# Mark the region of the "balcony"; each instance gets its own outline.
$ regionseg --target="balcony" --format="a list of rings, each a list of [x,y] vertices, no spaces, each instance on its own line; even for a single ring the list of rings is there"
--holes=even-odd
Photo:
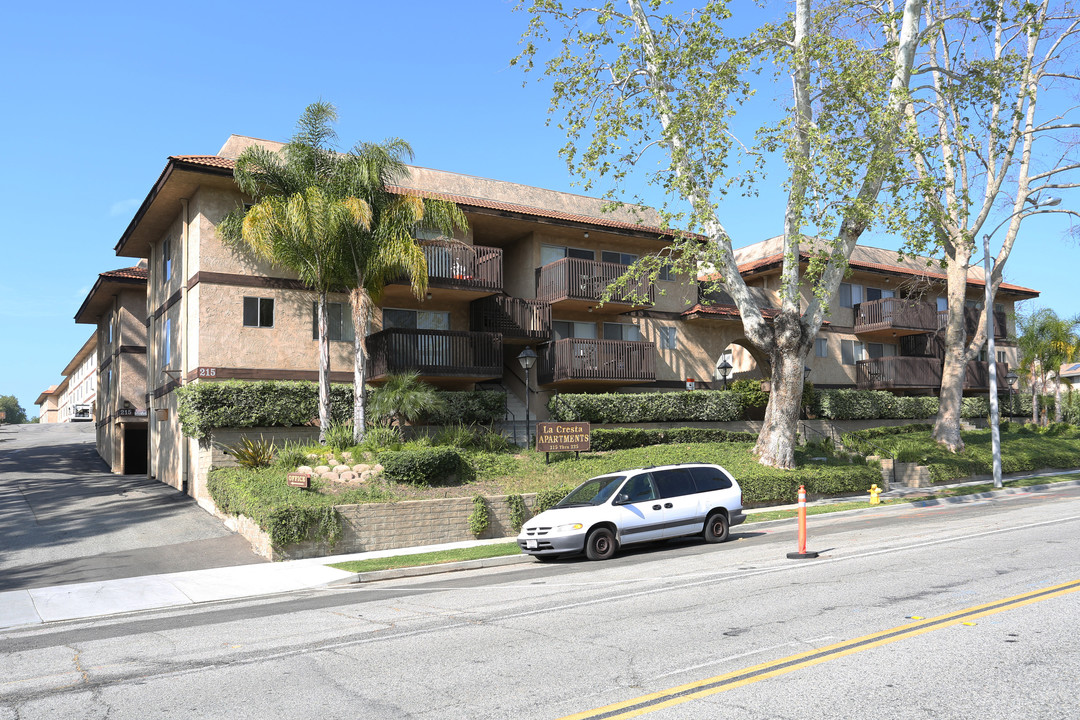
[[[416,370],[422,380],[456,379],[467,383],[501,377],[503,373],[503,356],[501,339],[498,333],[392,328],[367,336],[368,378],[374,382],[385,379],[389,374]]]
[[[892,297],[863,302],[855,306],[853,332],[867,340],[880,341],[889,341],[893,338],[932,332],[938,330],[938,313],[935,305],[927,302]]]
[[[471,245],[449,240],[432,240],[420,242],[427,263],[428,275],[428,292],[435,301],[451,299],[469,300],[503,292],[503,250],[499,248]],[[383,299],[394,301],[413,297],[406,279],[402,278],[387,285]]]
[[[608,286],[624,274],[628,266],[616,263],[603,262],[574,258],[563,258],[537,269],[537,299],[547,302],[561,310],[585,310],[594,309],[599,312],[617,313],[653,306],[655,299],[655,288],[644,278],[631,281],[626,289],[600,306],[599,302]],[[645,301],[639,302],[642,297]]]
[[[541,342],[550,340],[552,324],[550,304],[542,301],[512,297],[504,295],[497,295],[475,300],[470,304],[471,316],[471,328],[475,331],[500,333],[506,343]]]
[[[856,362],[856,388],[862,390],[936,390],[940,388],[941,382],[943,360],[932,357],[918,357],[891,356]],[[988,362],[969,361],[966,368],[963,389],[973,391],[989,391],[989,375]],[[1007,364],[997,363],[998,388],[1003,388],[1004,378],[1008,371]]]
[[[974,308],[965,306],[964,311],[964,321],[966,333],[970,337],[974,335],[979,325],[982,321],[982,314],[981,310]],[[996,339],[1003,339],[1007,337],[1006,316],[1004,312],[994,310],[994,335]],[[946,328],[948,317],[947,311],[938,311],[938,328]]]
[[[616,384],[620,385],[655,381],[655,344],[651,342],[574,338],[553,341],[541,348],[538,371],[538,380],[541,385],[562,384]]]

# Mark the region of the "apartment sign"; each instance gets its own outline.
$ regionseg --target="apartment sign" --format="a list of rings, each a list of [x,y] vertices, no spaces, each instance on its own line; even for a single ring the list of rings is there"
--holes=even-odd
[[[309,488],[311,475],[307,473],[297,472],[287,473],[287,485],[291,487],[305,488]]]
[[[536,427],[536,451],[541,452],[571,452],[588,451],[590,447],[590,422],[539,422]]]

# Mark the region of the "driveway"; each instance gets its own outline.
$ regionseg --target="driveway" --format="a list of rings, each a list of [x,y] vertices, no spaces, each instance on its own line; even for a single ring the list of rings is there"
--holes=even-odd
[[[95,429],[93,423],[64,423],[43,425],[0,425],[0,591],[123,578],[153,574],[241,565],[264,561],[251,551],[249,544],[196,504],[192,499],[168,486],[142,477],[113,475],[95,450]]]

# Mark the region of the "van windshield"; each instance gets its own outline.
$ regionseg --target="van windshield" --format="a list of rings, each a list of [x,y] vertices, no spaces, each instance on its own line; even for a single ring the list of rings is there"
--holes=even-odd
[[[625,479],[626,475],[615,475],[613,476],[603,476],[590,479],[583,483],[561,500],[555,507],[593,506],[602,504],[612,497]]]

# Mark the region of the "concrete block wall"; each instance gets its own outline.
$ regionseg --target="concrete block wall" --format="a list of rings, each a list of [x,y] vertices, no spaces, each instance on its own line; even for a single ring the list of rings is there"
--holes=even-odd
[[[308,541],[280,548],[272,547],[268,537],[250,518],[218,516],[225,520],[227,526],[247,539],[257,554],[272,560],[296,559],[430,545],[479,539],[490,539],[515,536],[510,519],[510,510],[506,495],[486,497],[490,526],[478,537],[469,530],[468,518],[474,509],[472,498],[454,498],[357,505],[335,506],[342,519],[343,535],[333,547],[324,542]],[[535,494],[522,495],[526,506],[526,518],[531,517],[535,502]]]

